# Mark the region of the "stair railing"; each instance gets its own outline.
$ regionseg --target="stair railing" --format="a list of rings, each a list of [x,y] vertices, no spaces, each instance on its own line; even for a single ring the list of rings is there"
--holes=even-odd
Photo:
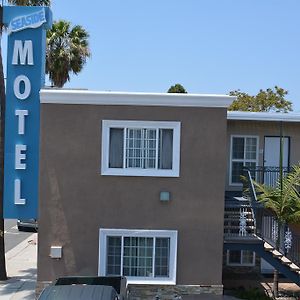
[[[288,258],[295,263],[300,266],[300,235],[297,234],[289,229],[287,225],[282,226],[278,231],[278,224],[272,212],[264,208],[263,205],[258,202],[255,188],[252,176],[254,170],[244,169],[244,174],[243,191],[244,197],[248,198],[253,215],[255,230],[256,235],[258,236],[268,243],[275,247],[276,245],[277,235],[280,234],[280,240],[279,251]],[[289,169],[286,169],[285,172],[289,172]],[[290,245],[288,245],[290,238]]]
[[[257,211],[257,205],[258,203],[256,193],[254,186],[253,180],[250,172],[249,169],[244,169],[244,175],[245,179],[243,183],[243,193],[244,197],[248,199],[250,204],[251,211],[254,223],[255,231],[256,234],[257,232],[257,217],[256,219]]]

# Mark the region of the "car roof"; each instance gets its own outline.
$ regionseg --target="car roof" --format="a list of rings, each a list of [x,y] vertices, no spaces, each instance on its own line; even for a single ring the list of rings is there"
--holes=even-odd
[[[63,285],[61,286],[49,286],[44,289],[42,293],[38,299],[41,300],[65,300],[69,299],[76,300],[112,300],[116,299],[117,294],[114,288],[110,286],[90,285]]]

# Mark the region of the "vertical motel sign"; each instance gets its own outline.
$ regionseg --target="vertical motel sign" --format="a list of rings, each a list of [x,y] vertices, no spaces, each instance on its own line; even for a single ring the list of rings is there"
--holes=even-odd
[[[3,22],[7,29],[8,38],[7,61],[6,102],[5,131],[5,150],[4,173],[4,218],[37,218],[38,209],[39,143],[40,103],[39,90],[44,85],[46,38],[46,31],[50,26],[52,21],[51,12],[47,7],[34,7],[8,6],[3,8]]]

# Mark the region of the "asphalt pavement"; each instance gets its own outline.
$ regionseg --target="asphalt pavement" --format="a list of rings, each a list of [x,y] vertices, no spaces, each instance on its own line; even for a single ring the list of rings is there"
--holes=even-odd
[[[31,236],[33,232],[19,232],[17,228],[17,220],[15,219],[5,219],[4,222],[4,228],[5,248],[5,252],[7,252],[15,247],[30,236]]]
[[[223,295],[214,295],[206,294],[202,294],[200,295],[194,295],[184,296],[183,295],[182,300],[241,300],[239,299],[234,297]]]

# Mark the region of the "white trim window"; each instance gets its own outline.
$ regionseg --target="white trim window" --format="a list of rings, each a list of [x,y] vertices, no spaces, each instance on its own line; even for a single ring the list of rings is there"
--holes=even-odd
[[[124,121],[102,120],[102,154],[101,175],[108,175],[135,176],[150,176],[173,177],[179,177],[180,143],[180,122],[138,121]]]
[[[233,135],[231,137],[230,160],[230,185],[241,185],[241,176],[243,173],[243,168],[248,167],[251,169],[255,169],[258,164],[258,152],[259,140],[257,136],[243,136]]]
[[[227,250],[227,265],[230,266],[255,266],[255,252],[248,250]]]
[[[99,276],[126,276],[128,283],[135,284],[176,284],[176,271],[177,249],[177,231],[167,230],[144,230],[100,229],[99,238],[99,268],[98,272]]]

